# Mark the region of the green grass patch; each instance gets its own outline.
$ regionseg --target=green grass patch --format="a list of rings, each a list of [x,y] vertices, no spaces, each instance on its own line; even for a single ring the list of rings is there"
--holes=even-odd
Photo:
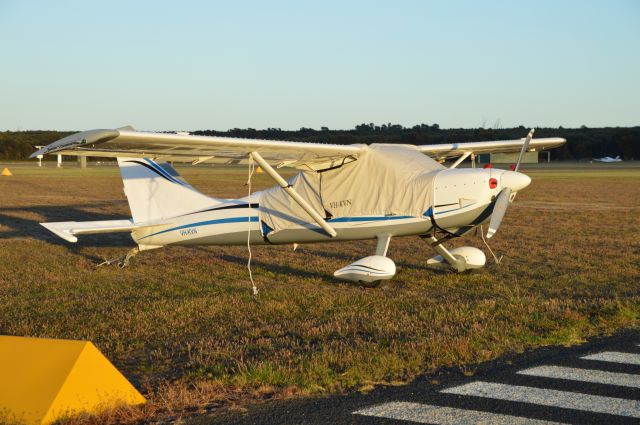
[[[634,170],[532,170],[533,183],[511,207],[498,234],[490,243],[504,260],[473,273],[459,274],[435,272],[426,267],[426,260],[434,254],[418,237],[393,239],[389,254],[399,267],[396,278],[375,290],[335,281],[333,271],[376,250],[374,241],[302,246],[294,253],[290,246],[253,247],[253,272],[261,294],[253,298],[246,269],[247,247],[172,247],[140,254],[128,269],[96,268],[96,262],[122,254],[133,245],[127,235],[100,235],[81,238],[77,246],[60,241],[37,224],[42,221],[109,219],[129,216],[117,169],[16,169],[13,177],[0,179],[0,332],[4,334],[92,340],[152,401],[151,406],[119,416],[122,421],[149,420],[201,408],[273,397],[364,390],[376,384],[397,384],[446,366],[473,372],[469,365],[544,345],[567,345],[636,325],[640,316],[639,259],[640,174]],[[246,169],[238,168],[226,172],[216,168],[181,168],[186,179],[210,195],[230,197],[246,195]],[[448,244],[483,247],[480,238],[472,235]],[[272,185],[265,175],[256,175],[255,189]]]

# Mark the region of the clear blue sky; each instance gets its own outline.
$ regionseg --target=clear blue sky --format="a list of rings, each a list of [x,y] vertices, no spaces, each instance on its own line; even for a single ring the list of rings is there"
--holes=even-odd
[[[284,129],[307,127],[351,128],[361,122],[412,124],[437,123],[444,127],[493,127],[498,119],[502,126],[640,126],[640,0],[600,1],[329,1],[54,1],[0,0],[0,129],[84,129],[117,127],[129,124],[145,130],[178,130],[280,127]]]

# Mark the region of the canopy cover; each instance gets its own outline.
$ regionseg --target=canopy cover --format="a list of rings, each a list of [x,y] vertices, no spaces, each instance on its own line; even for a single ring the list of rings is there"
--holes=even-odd
[[[436,172],[444,167],[412,146],[384,145],[374,144],[366,147],[358,156],[357,160],[337,168],[319,172],[311,171],[304,171],[291,178],[288,182],[300,196],[306,200],[319,214],[329,219],[363,216],[396,215],[420,217],[432,206],[433,196],[433,184]],[[260,220],[273,231],[303,227],[317,227],[311,218],[281,187],[277,186],[262,192],[260,200]]]

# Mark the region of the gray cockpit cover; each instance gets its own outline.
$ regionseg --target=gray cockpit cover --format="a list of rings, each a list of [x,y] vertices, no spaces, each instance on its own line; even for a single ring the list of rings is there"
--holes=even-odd
[[[320,172],[306,171],[297,174],[288,181],[295,191],[303,198],[323,217],[334,218],[376,215],[396,215],[420,217],[432,206],[435,171],[445,169],[442,165],[410,146],[384,145],[374,144],[366,147],[357,160],[335,169]],[[262,192],[260,200],[260,220],[273,231],[304,227],[317,227],[311,217],[280,187],[276,186]]]

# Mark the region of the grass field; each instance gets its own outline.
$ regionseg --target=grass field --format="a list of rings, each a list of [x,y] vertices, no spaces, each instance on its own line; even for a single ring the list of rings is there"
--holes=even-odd
[[[261,293],[253,298],[246,268],[247,247],[172,247],[140,254],[129,268],[95,267],[101,260],[121,255],[134,244],[126,234],[81,237],[77,245],[65,243],[37,224],[42,221],[93,220],[130,217],[117,168],[66,169],[15,167],[13,177],[0,177],[0,334],[91,340],[152,401],[145,407],[112,411],[99,418],[84,418],[75,422],[129,422],[175,418],[266,399],[370,389],[375,384],[398,384],[447,365],[473,373],[473,363],[547,344],[576,344],[588,337],[638,325],[640,316],[640,167],[580,167],[573,170],[536,168],[529,172],[533,184],[517,196],[491,246],[504,260],[473,273],[459,274],[431,271],[425,263],[433,254],[418,237],[393,239],[389,254],[399,268],[395,279],[374,290],[334,280],[332,271],[375,251],[374,241],[302,246],[294,253],[290,246],[253,247],[253,273]],[[182,176],[206,193],[221,197],[243,196],[246,192],[244,169],[182,168]],[[449,245],[469,244],[484,249],[479,237],[469,236]],[[253,187],[271,186],[266,176],[257,174]]]

